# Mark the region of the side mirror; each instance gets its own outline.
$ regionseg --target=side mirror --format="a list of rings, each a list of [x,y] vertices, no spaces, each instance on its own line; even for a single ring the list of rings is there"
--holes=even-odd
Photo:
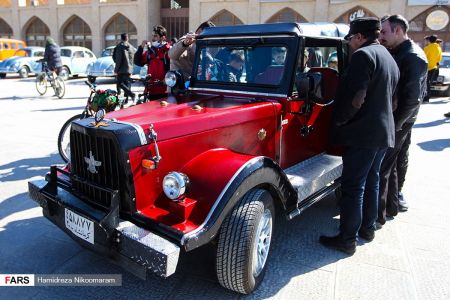
[[[312,72],[310,73],[299,73],[296,77],[295,83],[298,93],[299,99],[305,99],[308,101],[319,102],[323,102],[322,81],[322,74],[317,72]]]

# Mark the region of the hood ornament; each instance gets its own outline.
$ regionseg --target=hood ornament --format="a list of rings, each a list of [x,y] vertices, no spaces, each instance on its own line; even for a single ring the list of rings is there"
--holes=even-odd
[[[96,168],[97,167],[99,167],[103,164],[99,161],[96,161],[94,155],[93,157],[92,151],[89,151],[89,158],[85,157],[84,158],[85,161],[88,165],[87,170],[93,174],[97,174],[98,172]]]
[[[94,118],[95,122],[91,122],[90,125],[95,127],[96,128],[103,126],[105,127],[110,125],[105,121],[103,121],[104,118],[106,113],[105,109],[99,109],[95,114]]]

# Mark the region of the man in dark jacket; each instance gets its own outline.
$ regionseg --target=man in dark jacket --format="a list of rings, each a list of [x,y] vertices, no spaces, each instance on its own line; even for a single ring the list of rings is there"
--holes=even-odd
[[[397,215],[400,208],[403,211],[407,210],[406,203],[399,204],[399,184],[403,185],[404,176],[406,172],[407,162],[407,153],[410,142],[412,128],[416,119],[419,110],[420,104],[426,93],[427,67],[428,63],[425,54],[421,48],[408,38],[407,32],[409,27],[408,22],[403,16],[397,15],[382,17],[382,28],[380,36],[380,41],[382,45],[391,50],[392,55],[396,62],[400,70],[400,76],[396,96],[394,100],[395,105],[394,118],[396,134],[395,135],[395,144],[394,148],[389,148],[384,157],[380,171],[380,189],[378,213],[378,221],[382,226],[386,221],[386,214],[393,216]],[[399,153],[405,153],[405,154],[399,157]],[[399,181],[396,174],[400,175]]]
[[[60,53],[60,48],[51,37],[47,37],[44,55],[44,59],[47,63],[48,68],[52,71],[56,72],[58,76],[62,68],[62,63]]]
[[[340,233],[334,237],[321,236],[320,241],[323,245],[352,255],[356,250],[356,235],[368,241],[374,240],[375,232],[375,223],[377,216],[379,173],[380,166],[387,147],[392,147],[394,143],[394,122],[392,110],[392,99],[399,77],[399,71],[395,62],[386,48],[380,45],[377,40],[380,30],[380,21],[376,18],[360,18],[351,22],[349,34],[345,37],[354,51],[346,73],[339,86],[337,95],[333,121],[333,133],[334,143],[345,147],[343,158],[343,169],[341,178],[342,196],[340,203]]]
[[[129,96],[131,97],[131,101],[134,102],[135,94],[131,92],[130,87],[131,89],[130,76],[133,71],[133,58],[136,51],[134,47],[128,43],[128,34],[124,32],[121,36],[121,42],[114,48],[113,55],[113,59],[115,63],[115,69],[114,71],[117,75],[117,91],[119,95],[122,88],[124,91],[124,95],[128,101]]]

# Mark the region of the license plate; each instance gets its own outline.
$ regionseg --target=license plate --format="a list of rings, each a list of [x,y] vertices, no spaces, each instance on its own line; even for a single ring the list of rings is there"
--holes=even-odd
[[[74,234],[84,240],[94,245],[94,223],[91,221],[85,218],[66,208],[65,209],[65,224],[66,228],[70,230]]]

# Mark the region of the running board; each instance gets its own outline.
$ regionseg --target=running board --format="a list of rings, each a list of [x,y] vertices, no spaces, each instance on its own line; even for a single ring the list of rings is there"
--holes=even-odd
[[[322,153],[304,161],[285,170],[285,172],[292,185],[298,193],[298,204],[309,198],[313,195],[322,191],[327,187],[333,185],[336,180],[340,178],[342,171],[342,158],[339,156],[334,156]]]

